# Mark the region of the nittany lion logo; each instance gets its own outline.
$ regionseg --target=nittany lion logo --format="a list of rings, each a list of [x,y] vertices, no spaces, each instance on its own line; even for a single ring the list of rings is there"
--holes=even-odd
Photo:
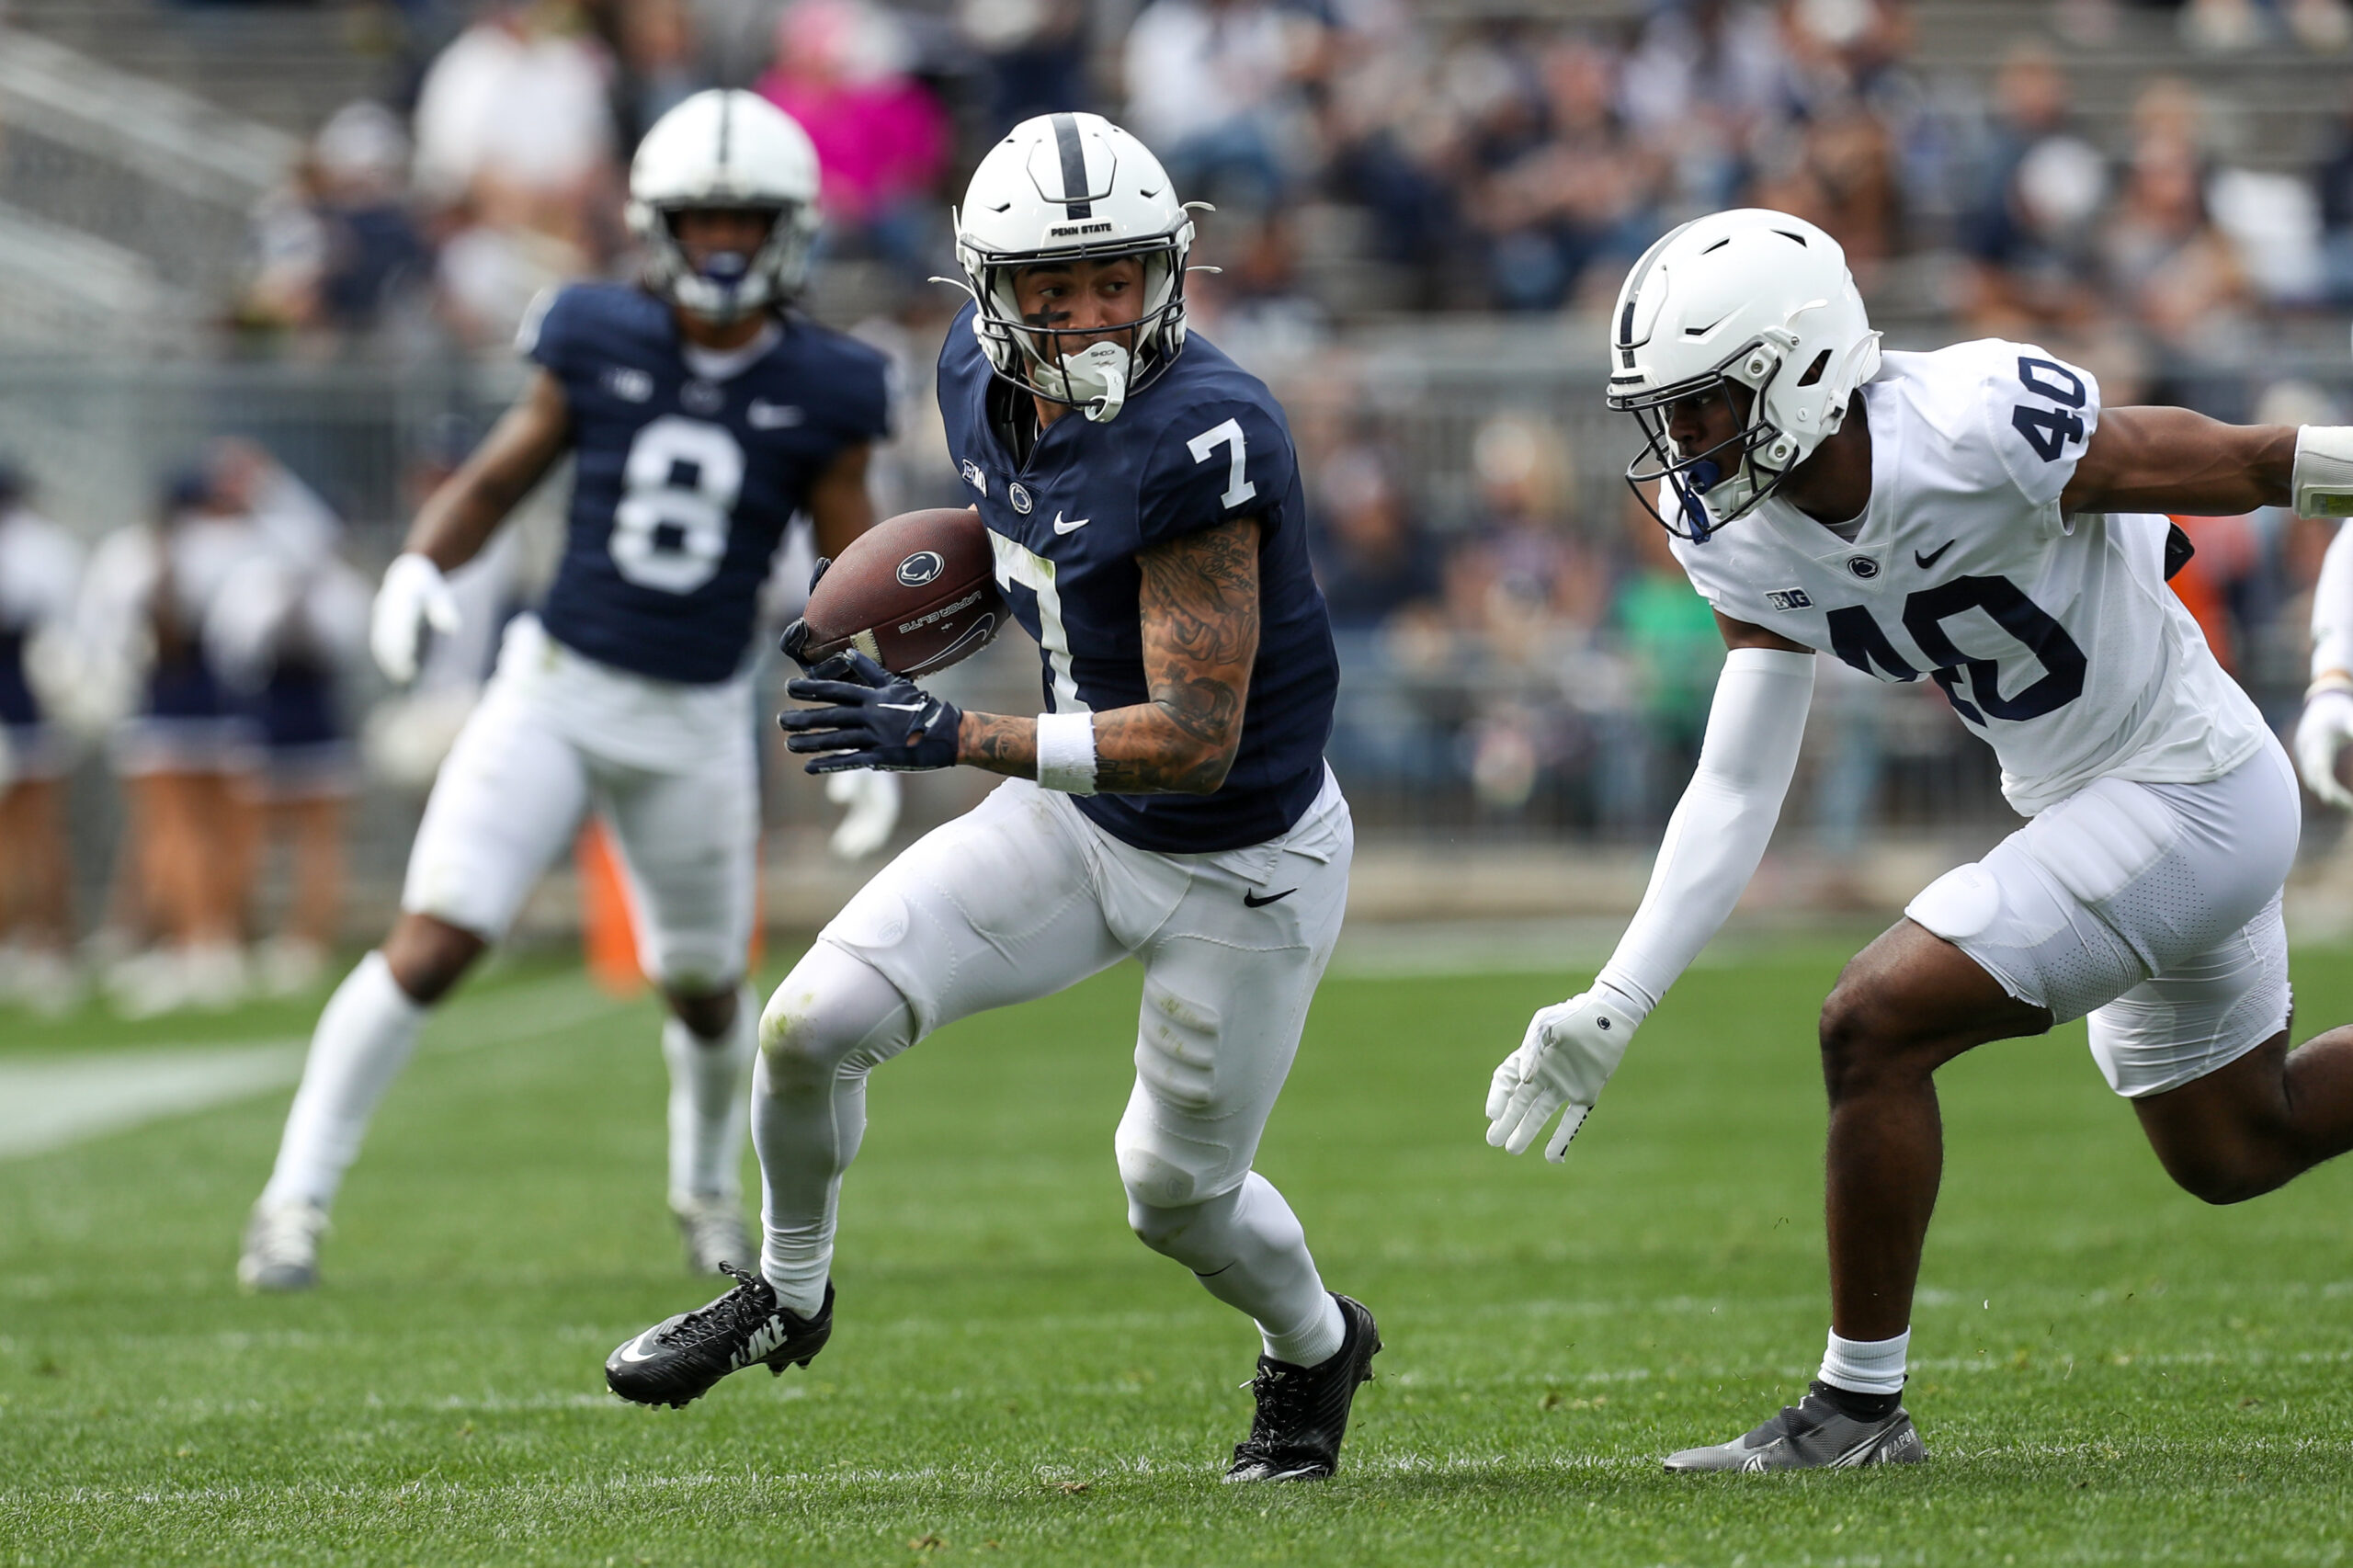
[[[937,551],[922,550],[905,558],[896,567],[896,578],[904,586],[919,587],[936,579],[945,569],[944,558]]]

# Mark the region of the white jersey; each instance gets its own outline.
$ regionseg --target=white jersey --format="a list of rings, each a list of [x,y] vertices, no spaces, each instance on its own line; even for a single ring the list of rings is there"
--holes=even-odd
[[[1886,353],[1880,372],[1862,391],[1873,450],[1871,498],[1852,543],[1777,497],[1699,543],[1678,539],[1672,548],[1699,590],[1720,613],[1828,653],[1882,680],[1936,679],[1964,722],[1995,747],[2009,803],[2030,816],[2103,777],[2149,783],[2191,783],[2221,778],[2256,753],[2268,732],[2254,704],[2218,665],[2195,622],[2164,582],[2167,518],[2155,515],[2062,516],[2059,499],[2100,416],[2098,388],[2091,375],[2033,347],[1987,338],[1929,353]]]

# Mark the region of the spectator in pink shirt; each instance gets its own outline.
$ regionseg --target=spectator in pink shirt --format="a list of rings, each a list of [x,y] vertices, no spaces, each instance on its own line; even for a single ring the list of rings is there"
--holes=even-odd
[[[936,187],[949,150],[949,117],[926,86],[906,72],[906,41],[895,17],[863,0],[795,0],[778,19],[775,62],[758,84],[758,92],[793,117],[810,135],[819,156],[828,250],[861,250],[912,267],[924,260],[923,241],[938,200]]]

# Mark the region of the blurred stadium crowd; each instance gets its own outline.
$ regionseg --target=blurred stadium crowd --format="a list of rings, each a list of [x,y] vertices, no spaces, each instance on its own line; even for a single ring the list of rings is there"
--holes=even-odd
[[[948,208],[982,148],[1026,115],[1074,107],[1112,114],[1158,149],[1186,194],[1208,200],[1191,319],[1276,384],[1291,413],[1347,678],[1332,754],[1367,824],[1640,840],[1664,822],[1696,745],[1721,651],[1710,617],[1616,477],[1629,441],[1597,408],[1600,314],[1632,257],[1681,218],[1731,204],[1798,211],[1838,235],[1894,347],[1991,333],[2036,340],[2097,370],[2108,402],[2179,401],[2230,419],[2342,420],[2353,279],[2353,20],[2345,1],[1590,0],[1477,6],[1382,0],[975,0],[902,7],[867,0],[386,0],[343,8],[381,90],[322,112],[283,183],[254,209],[241,283],[219,305],[215,353],[243,365],[415,367],[495,360],[539,290],[631,267],[620,210],[633,140],[671,104],[710,84],[754,85],[808,128],[823,162],[826,222],[813,308],[891,350],[905,374],[902,429],[879,479],[886,512],[956,494],[928,396],[928,364],[955,304]],[[96,544],[40,523],[27,484],[0,487],[0,637],[44,649],[21,692],[0,681],[18,783],[0,813],[15,985],[39,994],[74,929],[55,873],[64,726],[107,733],[131,824],[101,926],[117,948],[215,956],[115,971],[125,1006],[161,1006],[240,986],[253,871],[271,834],[298,848],[285,927],[256,970],[294,985],[335,935],[340,804],[353,790],[352,715],[381,692],[356,653],[369,569],[390,555],[420,484],[460,453],[494,398],[407,421],[406,483],[369,489],[324,458],[221,438],[161,488],[153,517]],[[1927,690],[1825,676],[1796,815],[1832,859],[1859,853],[1871,833],[1998,813],[1992,766]],[[2320,524],[2267,514],[2188,522],[2200,555],[2178,585],[2233,670],[2283,720],[2301,691],[2304,597],[2327,538]],[[2286,58],[2327,98],[2283,121],[2268,64]],[[526,551],[485,577],[483,608],[529,597]],[[463,693],[487,639],[444,656],[449,689]],[[1005,665],[1012,702],[1034,670]],[[61,710],[33,727],[36,687]]]

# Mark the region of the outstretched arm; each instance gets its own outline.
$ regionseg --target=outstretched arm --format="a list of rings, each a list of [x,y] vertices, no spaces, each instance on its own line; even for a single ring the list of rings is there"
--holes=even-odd
[[[1211,793],[1222,785],[1239,748],[1249,679],[1259,640],[1258,519],[1244,517],[1155,545],[1136,557],[1142,574],[1139,608],[1150,701],[1092,715],[1094,790],[1107,793]],[[1013,777],[1038,778],[1038,718],[966,712],[960,732],[957,761]]]
[[[1533,1143],[1557,1109],[1568,1108],[1546,1150],[1548,1159],[1560,1160],[1643,1019],[1728,917],[1761,860],[1794,770],[1816,669],[1813,652],[1764,629],[1717,616],[1731,651],[1719,678],[1696,771],[1671,817],[1642,903],[1591,989],[1534,1016],[1519,1047],[1495,1070],[1486,1103],[1489,1142],[1518,1154]]]
[[[2136,406],[2105,410],[2060,500],[2064,514],[2129,512],[2227,516],[2291,502],[2299,430],[2290,426],[2234,426],[2179,407]]]

